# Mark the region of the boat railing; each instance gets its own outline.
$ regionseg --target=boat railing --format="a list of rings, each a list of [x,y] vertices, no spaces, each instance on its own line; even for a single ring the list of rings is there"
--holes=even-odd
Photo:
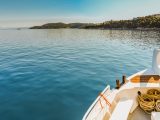
[[[97,118],[99,118],[99,116],[104,116],[105,114],[106,109],[107,111],[107,105],[109,109],[109,105],[110,103],[107,104],[107,102],[104,97],[110,96],[109,95],[111,91],[110,90],[110,86],[108,85],[97,98],[90,107],[87,111],[82,120],[93,120]],[[101,115],[102,114],[104,115]]]

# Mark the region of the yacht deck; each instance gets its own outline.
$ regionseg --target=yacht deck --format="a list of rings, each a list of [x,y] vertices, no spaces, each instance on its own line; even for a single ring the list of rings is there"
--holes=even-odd
[[[128,119],[129,120],[151,120],[151,115],[150,115],[146,113],[139,107],[137,107],[134,111],[133,113],[129,114]]]

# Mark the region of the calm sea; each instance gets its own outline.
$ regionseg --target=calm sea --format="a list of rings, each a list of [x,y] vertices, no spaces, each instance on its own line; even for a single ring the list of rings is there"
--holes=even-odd
[[[112,88],[115,87],[115,79],[121,79],[122,74],[130,75],[143,69],[151,67],[152,53],[153,49],[160,46],[160,32],[152,31],[139,31],[117,30],[89,30],[69,29],[47,30],[29,30],[26,29],[22,30],[0,30],[0,120],[81,120],[85,112],[100,92],[109,84]]]

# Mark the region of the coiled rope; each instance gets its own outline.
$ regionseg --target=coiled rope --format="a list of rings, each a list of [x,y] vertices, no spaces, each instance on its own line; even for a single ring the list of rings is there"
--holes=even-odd
[[[151,114],[152,111],[156,111],[160,112],[160,90],[156,89],[151,89],[149,90],[148,90],[146,94],[141,94],[140,90],[139,92],[138,90],[138,101],[140,108],[144,110],[147,114]]]

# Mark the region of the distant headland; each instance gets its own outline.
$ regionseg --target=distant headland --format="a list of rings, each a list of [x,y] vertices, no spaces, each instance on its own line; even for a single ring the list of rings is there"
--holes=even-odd
[[[36,26],[29,28],[32,29],[54,29],[65,28],[69,28],[86,29],[140,29],[151,30],[149,29],[154,30],[160,30],[160,14],[153,14],[155,15],[151,15],[142,17],[133,18],[132,20],[112,20],[101,23],[96,24],[94,23],[69,23],[69,24],[58,22],[60,23],[48,23],[41,26]]]

